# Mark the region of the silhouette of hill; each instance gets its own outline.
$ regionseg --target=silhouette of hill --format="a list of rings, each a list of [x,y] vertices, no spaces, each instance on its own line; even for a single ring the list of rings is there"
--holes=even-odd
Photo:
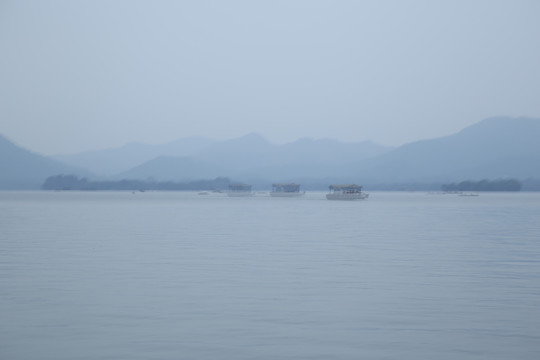
[[[88,176],[89,172],[77,167],[71,166],[49,158],[34,153],[18,146],[0,134],[0,189],[5,190],[18,190],[39,189],[46,178],[52,175],[65,173],[66,174],[76,174],[82,176]]]
[[[89,170],[96,174],[107,176],[118,174],[129,170],[155,158],[161,156],[189,156],[216,142],[208,138],[198,137],[188,137],[164,144],[156,145],[152,145],[133,142],[118,148],[90,151],[73,154],[54,155],[53,158],[68,164],[79,166]]]
[[[528,179],[540,177],[540,129],[540,119],[526,118],[495,117],[484,120],[450,136],[414,142],[394,149],[386,148],[368,142],[356,143],[342,143],[328,139],[301,139],[285,145],[272,145],[258,134],[249,134],[241,138],[215,143],[192,155],[190,166],[182,166],[174,159],[161,159],[160,165],[172,179],[195,178],[202,173],[195,169],[205,164],[206,170],[212,177],[225,176],[253,181],[298,181],[311,182],[322,179],[360,182],[366,184],[441,183],[458,181],[506,178]],[[150,177],[154,173],[165,174],[164,170],[160,172],[154,163],[141,165],[138,170],[138,176]],[[209,171],[212,166],[219,167],[215,172]]]
[[[540,131],[540,119],[498,117],[486,119],[455,134],[437,139],[425,140],[407,144],[387,153],[362,162],[357,162],[351,175],[372,183],[383,182],[418,182],[474,180],[504,178],[512,177],[522,179],[540,177]]]
[[[276,181],[292,181],[319,186],[326,183],[342,181],[360,183],[366,185],[409,184],[442,184],[467,180],[476,181],[487,179],[513,179],[527,180],[529,184],[535,184],[535,179],[540,179],[540,119],[497,117],[484,120],[450,136],[414,142],[394,149],[377,145],[369,142],[343,143],[328,139],[300,139],[292,143],[281,145],[272,144],[258,134],[251,134],[235,139],[224,141],[216,141],[200,138],[182,139],[170,144],[158,145],[129,144],[119,149],[112,149],[83,154],[73,155],[72,161],[86,157],[90,163],[109,160],[106,166],[109,172],[120,168],[112,179],[132,179],[164,181],[186,181],[223,177],[250,182],[254,184],[264,184]],[[37,189],[48,176],[63,174],[88,176],[88,172],[53,159],[47,158],[23,149],[0,136],[0,189]],[[125,165],[134,164],[130,169],[122,171]]]
[[[205,163],[199,160],[187,157],[159,156],[134,168],[119,174],[113,177],[115,179],[149,179],[162,181],[165,180],[180,180],[184,181],[188,180],[209,179],[217,178],[226,171],[218,166]]]
[[[325,177],[336,172],[345,164],[353,159],[361,159],[383,153],[391,149],[368,142],[356,143],[341,143],[335,140],[325,139],[320,140],[302,139],[292,143],[283,145],[275,145],[268,142],[265,138],[258,134],[253,133],[234,139],[214,143],[189,157],[160,157],[149,161],[114,177],[117,178],[155,178],[161,180],[176,180],[223,176],[247,179],[272,179],[272,181],[290,181],[294,178]]]

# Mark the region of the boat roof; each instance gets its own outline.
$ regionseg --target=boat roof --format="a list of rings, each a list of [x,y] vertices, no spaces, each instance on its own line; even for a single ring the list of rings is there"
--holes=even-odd
[[[362,186],[355,184],[333,184],[328,187],[331,189],[335,189],[337,190],[342,189],[361,189],[362,187]]]
[[[273,183],[272,186],[300,186],[300,184],[292,183]]]

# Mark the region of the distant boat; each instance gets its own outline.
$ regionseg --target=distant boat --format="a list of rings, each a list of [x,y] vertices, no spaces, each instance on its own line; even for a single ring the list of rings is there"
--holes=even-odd
[[[233,197],[247,197],[252,196],[254,195],[252,191],[252,186],[247,184],[230,184],[229,186],[229,190],[227,193],[228,196]]]
[[[369,193],[362,192],[362,186],[354,184],[335,184],[329,186],[330,193],[327,194],[326,197],[329,200],[361,200],[369,198]]]
[[[208,192],[202,191],[204,192],[199,192],[198,195],[208,195]]]
[[[273,185],[272,183],[273,189],[271,193],[270,191],[270,196],[275,197],[295,197],[302,196],[306,193],[304,192],[300,192],[300,186],[299,184],[291,183],[274,183]]]

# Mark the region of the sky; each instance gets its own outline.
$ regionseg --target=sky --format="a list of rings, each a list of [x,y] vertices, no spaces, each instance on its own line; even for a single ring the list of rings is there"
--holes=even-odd
[[[190,1],[152,1],[0,0],[0,134],[26,148],[45,155],[118,147],[133,141],[154,144],[164,143],[191,136],[230,139],[256,131],[274,143],[286,143],[301,138],[331,138],[347,142],[368,140],[383,145],[397,146],[417,140],[450,135],[489,116],[540,116],[540,0],[366,1],[356,0]]]

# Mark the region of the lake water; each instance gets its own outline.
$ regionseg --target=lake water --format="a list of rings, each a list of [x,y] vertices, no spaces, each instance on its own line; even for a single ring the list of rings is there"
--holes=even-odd
[[[221,194],[200,195],[180,192],[0,192],[0,359],[89,359],[533,359],[540,359],[540,193],[484,193],[476,197],[414,193],[373,192],[368,200],[356,202],[326,201],[323,193],[311,192],[298,199],[272,198],[263,193],[251,198],[229,198]]]

